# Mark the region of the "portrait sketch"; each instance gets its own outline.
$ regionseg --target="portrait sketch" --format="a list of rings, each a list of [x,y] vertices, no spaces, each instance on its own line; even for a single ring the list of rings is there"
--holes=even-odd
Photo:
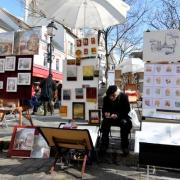
[[[15,77],[9,77],[7,78],[7,82],[6,91],[9,92],[17,92],[17,78]]]
[[[0,73],[4,73],[5,65],[5,59],[3,58],[4,59],[0,59]]]
[[[6,57],[5,62],[5,71],[15,71],[15,63],[16,57],[14,56],[8,56],[10,57]]]
[[[31,83],[31,73],[18,73],[18,85],[30,85]]]
[[[31,58],[19,58],[18,61],[18,70],[31,70],[32,60]]]

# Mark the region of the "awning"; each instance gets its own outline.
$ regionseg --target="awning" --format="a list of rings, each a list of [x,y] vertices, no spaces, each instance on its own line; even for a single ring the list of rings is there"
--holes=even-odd
[[[45,78],[47,77],[49,73],[49,69],[39,65],[33,65],[33,69],[32,76],[35,77]],[[54,80],[58,81],[62,80],[62,73],[54,70],[52,70],[53,78]]]

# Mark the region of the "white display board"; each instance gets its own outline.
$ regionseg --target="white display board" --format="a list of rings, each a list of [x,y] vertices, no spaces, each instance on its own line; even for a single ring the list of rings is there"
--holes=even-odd
[[[148,117],[154,117],[158,118],[171,119],[180,120],[180,64],[176,63],[177,64],[152,64],[146,63],[148,64],[145,64],[144,76],[143,91],[143,116]]]
[[[62,101],[61,106],[66,106],[67,108],[67,114],[61,118],[66,119],[74,119],[73,116],[73,103],[84,103],[85,115],[84,120],[89,120],[89,110],[97,110],[98,108],[98,103],[97,99],[98,95],[98,88],[99,76],[95,74],[95,70],[97,74],[99,70],[99,62],[97,56],[97,38],[95,37],[84,37],[86,38],[78,39],[76,41],[76,46],[75,50],[76,54],[76,60],[73,60],[68,64],[67,63],[68,60],[64,62],[63,76],[62,97]],[[88,87],[96,89],[96,98],[94,99],[87,99],[87,94],[86,92]],[[68,97],[67,99],[63,97],[66,90],[68,90],[67,94],[70,93],[70,98]],[[79,89],[79,96],[77,99],[77,93],[76,95],[77,88],[81,88]],[[87,74],[86,78],[85,76],[85,71]],[[75,63],[73,61],[77,61],[76,62],[76,64],[72,64]],[[81,93],[80,91],[84,91]]]
[[[180,124],[161,123],[153,122],[142,122],[142,127],[141,131],[136,131],[135,136],[135,145],[134,152],[139,153],[139,142],[153,143],[156,144],[175,145],[180,145],[180,133],[179,128],[180,130]]]
[[[144,32],[144,37],[143,56],[143,60],[146,61],[150,61],[151,63],[164,62],[164,61],[169,62],[175,62],[180,61],[180,50],[179,52],[180,46],[180,32],[179,30],[171,29],[173,30],[154,31],[148,32]]]

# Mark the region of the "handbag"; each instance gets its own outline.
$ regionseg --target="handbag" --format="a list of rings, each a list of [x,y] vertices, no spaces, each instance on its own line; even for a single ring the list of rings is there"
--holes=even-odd
[[[131,110],[128,115],[131,117],[132,125],[133,127],[140,128],[140,122],[138,118],[137,114],[134,108],[131,108]]]

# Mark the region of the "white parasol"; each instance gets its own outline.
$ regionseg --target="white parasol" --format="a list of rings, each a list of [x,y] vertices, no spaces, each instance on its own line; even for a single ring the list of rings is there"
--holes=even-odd
[[[47,18],[52,19],[65,25],[71,28],[76,28],[74,29],[83,28],[88,28],[103,29],[113,25],[119,24],[125,21],[126,16],[129,9],[129,7],[126,3],[121,0],[36,0],[36,4],[38,8],[39,11],[44,14]]]

